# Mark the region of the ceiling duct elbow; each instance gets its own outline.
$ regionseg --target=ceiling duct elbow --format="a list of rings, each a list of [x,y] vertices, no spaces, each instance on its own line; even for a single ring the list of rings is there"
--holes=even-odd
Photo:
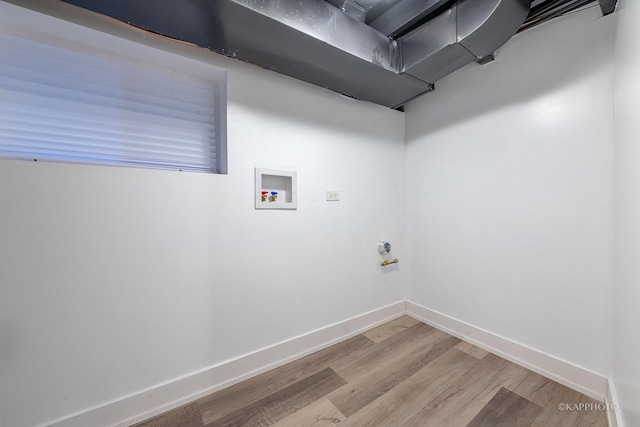
[[[485,0],[481,1],[465,0],[458,3],[458,41],[479,60],[492,53],[498,48],[508,41],[518,30],[527,17],[531,4],[531,0]]]
[[[531,0],[462,0],[451,8],[399,39],[398,43],[402,59],[401,73],[407,74],[423,81],[432,83],[471,62],[491,54],[517,32],[520,26],[526,18],[531,4]]]

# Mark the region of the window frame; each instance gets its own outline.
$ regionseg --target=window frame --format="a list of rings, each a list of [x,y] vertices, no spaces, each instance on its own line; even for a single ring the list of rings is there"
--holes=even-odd
[[[0,0],[0,31],[24,38],[60,47],[71,46],[88,54],[115,56],[131,61],[181,74],[212,83],[215,91],[214,110],[216,163],[214,174],[227,174],[227,71],[211,63],[212,52],[197,48],[192,45],[163,37],[88,11],[81,10],[62,2],[48,4],[44,11],[35,11]],[[166,170],[179,170],[179,168],[147,166],[115,163],[83,162],[58,160],[66,163],[148,168],[154,168]]]

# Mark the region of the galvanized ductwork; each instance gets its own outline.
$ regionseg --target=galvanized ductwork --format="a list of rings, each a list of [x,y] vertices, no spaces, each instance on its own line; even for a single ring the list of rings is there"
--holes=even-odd
[[[360,2],[356,0],[325,0],[329,3],[341,10],[348,15],[357,20],[361,22],[365,22],[367,12],[372,6],[372,4],[368,4],[361,0]]]
[[[408,34],[402,37],[398,41],[402,58],[400,71],[426,82],[435,82],[448,74],[473,61],[481,59],[491,54],[517,32],[520,26],[527,16],[531,2],[527,0],[464,0],[457,3],[452,7]]]
[[[63,0],[70,3],[111,16],[134,25],[171,37],[191,42],[198,45],[359,99],[394,108],[432,89],[434,82],[468,63],[491,54],[515,33],[527,16],[532,0],[390,0],[391,7],[378,14],[375,9],[377,1],[367,0],[141,0]]]

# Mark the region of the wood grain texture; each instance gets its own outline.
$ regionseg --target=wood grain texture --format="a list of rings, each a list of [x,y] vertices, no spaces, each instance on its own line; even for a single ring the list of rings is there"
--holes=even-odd
[[[547,403],[531,425],[534,427],[554,427],[577,426],[604,427],[608,425],[605,411],[597,409],[598,402],[591,398],[584,395],[561,384],[555,383],[547,399]],[[578,403],[588,403],[596,408],[575,408]],[[565,407],[569,409],[562,409]]]
[[[505,382],[509,384],[521,381],[526,375],[527,370],[492,354],[488,355],[453,382],[441,393],[436,396],[417,413],[406,422],[403,427],[457,426],[465,427],[481,409],[490,401]]]
[[[531,425],[533,421],[540,412],[542,408],[526,399],[502,387],[496,394],[474,418],[466,427],[481,427],[485,426],[500,427],[527,427]]]
[[[355,337],[205,397],[194,402],[136,425],[136,427],[270,426],[283,427],[369,426],[384,427],[464,427],[529,426],[540,427],[607,426],[606,411],[601,403],[540,375],[413,319],[404,316]]]
[[[359,335],[328,348],[312,354],[227,388],[198,400],[198,404],[203,414],[203,420],[206,424],[273,394],[298,381],[323,370],[331,364],[344,358],[354,358],[367,353],[367,349],[376,343],[361,335]]]
[[[608,425],[607,414],[604,406],[595,400],[585,395],[580,395],[580,403],[584,403],[590,406],[581,411],[578,420],[578,425],[598,427],[605,427]]]
[[[326,427],[335,425],[346,418],[328,399],[324,398],[315,402],[274,424],[273,427],[299,427],[303,426],[312,427]]]
[[[342,377],[348,381],[355,379],[369,372],[374,368],[384,363],[399,353],[404,352],[416,345],[418,345],[426,339],[428,335],[434,331],[432,327],[422,323],[419,323],[408,328],[401,330],[394,335],[373,346],[359,357],[344,358],[333,363],[331,363],[331,367]]]
[[[208,427],[255,426],[268,426],[288,416],[327,395],[327,394],[345,384],[345,381],[329,368],[321,371],[250,405],[244,407],[206,425]]]
[[[528,371],[524,380],[517,386],[509,389],[514,392],[540,406],[543,407],[550,403],[550,400],[553,399],[556,387],[560,385],[554,381],[546,378],[532,371]]]
[[[143,422],[135,424],[133,427],[203,427],[203,424],[199,407],[196,402],[178,408]]]
[[[409,316],[405,315],[363,333],[363,335],[377,343],[382,341],[394,335],[399,332],[421,322]]]
[[[404,381],[345,420],[339,425],[354,426],[390,426],[401,425],[415,414],[436,395],[445,389],[449,384],[475,364],[478,360],[469,355],[453,348],[431,363]]]
[[[480,359],[484,358],[487,354],[489,354],[487,351],[480,348],[467,342],[464,341],[459,344],[458,344],[456,348],[479,359]]]
[[[398,351],[394,358],[390,358],[373,369],[332,393],[328,397],[344,415],[348,416],[352,415],[365,406],[392,389],[397,385],[437,359],[443,354],[455,346],[460,340],[440,331],[433,330],[420,342],[402,351]]]

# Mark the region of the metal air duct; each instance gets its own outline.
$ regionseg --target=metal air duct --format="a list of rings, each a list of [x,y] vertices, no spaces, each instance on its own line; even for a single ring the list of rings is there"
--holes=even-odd
[[[376,19],[367,25],[354,7],[375,8],[369,0],[328,0],[334,4],[321,0],[63,0],[69,3],[104,14],[145,29],[211,49],[216,52],[252,63],[344,94],[354,98],[394,108],[432,89],[434,82],[470,62],[490,54],[515,34],[527,15],[531,0],[464,0],[456,2],[440,0],[395,0],[389,3],[392,7],[384,13],[376,13]],[[37,0],[20,0],[22,6]],[[402,11],[403,15],[392,16],[393,10]],[[412,9],[419,15],[407,14]]]
[[[400,71],[426,82],[434,82],[473,61],[478,60],[490,55],[516,33],[528,14],[531,2],[527,0],[464,0],[457,3],[452,7],[408,34],[402,37],[398,41],[402,58]]]

